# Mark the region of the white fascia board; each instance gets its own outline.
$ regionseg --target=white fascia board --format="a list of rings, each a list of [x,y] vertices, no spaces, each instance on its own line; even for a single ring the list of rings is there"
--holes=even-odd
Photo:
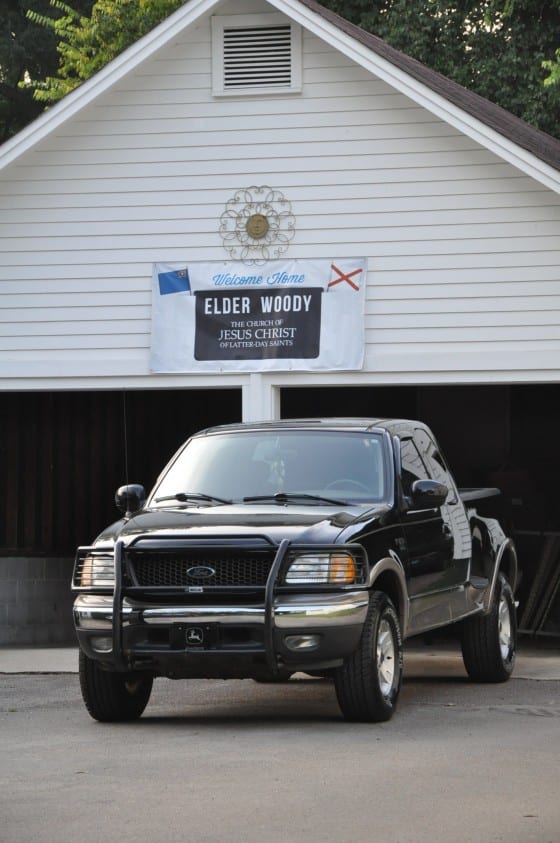
[[[144,390],[181,389],[214,390],[218,389],[231,390],[243,390],[249,386],[249,374],[237,373],[233,376],[226,374],[178,374],[174,375],[139,375],[125,374],[105,376],[101,375],[67,375],[61,376],[43,375],[34,375],[30,377],[18,375],[0,379],[0,392],[43,391],[49,390],[60,391],[73,391],[120,390],[125,389],[131,391]]]
[[[485,124],[374,52],[307,8],[299,4],[298,0],[267,0],[272,4],[334,48],[343,53],[392,87],[515,167],[554,191],[560,194],[560,171],[550,166],[528,151]]]
[[[171,389],[184,390],[241,390],[243,395],[244,414],[256,417],[264,414],[269,418],[278,418],[280,390],[284,388],[307,388],[312,387],[331,388],[351,386],[369,388],[379,386],[486,385],[511,384],[560,384],[560,369],[545,368],[523,369],[507,369],[499,367],[490,371],[441,371],[435,370],[411,371],[409,366],[408,371],[336,371],[320,373],[286,372],[262,373],[260,383],[252,382],[249,374],[222,375],[205,376],[184,374],[157,376],[151,375],[133,376],[129,375],[111,376],[18,377],[0,378],[0,391],[12,393],[26,391],[32,392],[49,390],[62,391],[128,390],[126,391]]]
[[[212,11],[213,7],[219,4],[220,0],[191,0],[119,55],[92,77],[44,112],[39,117],[0,147],[0,170],[7,166],[42,140],[63,123],[72,117],[125,76],[200,17]]]
[[[526,370],[498,368],[489,372],[481,371],[446,371],[430,370],[417,372],[409,369],[405,374],[401,371],[373,372],[348,372],[309,373],[297,372],[282,373],[277,372],[266,375],[266,388],[279,391],[285,388],[316,388],[333,389],[350,386],[368,388],[379,386],[424,386],[445,385],[449,386],[476,385],[513,385],[529,383],[548,384],[558,384],[560,380],[560,369],[536,369]],[[340,413],[344,414],[343,406]]]

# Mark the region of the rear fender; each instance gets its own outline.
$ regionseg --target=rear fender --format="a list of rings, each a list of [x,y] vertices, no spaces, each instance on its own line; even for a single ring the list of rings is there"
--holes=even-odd
[[[497,552],[491,580],[484,597],[483,604],[485,614],[490,611],[497,585],[499,575],[502,571],[508,581],[514,593],[516,588],[517,580],[518,566],[517,555],[514,543],[511,538],[506,538],[500,545]]]

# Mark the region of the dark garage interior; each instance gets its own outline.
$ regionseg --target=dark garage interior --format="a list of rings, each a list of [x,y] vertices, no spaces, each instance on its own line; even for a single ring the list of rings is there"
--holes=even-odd
[[[149,489],[168,460],[191,433],[212,424],[239,421],[241,417],[241,390],[160,390],[156,391],[33,392],[4,395],[2,418],[2,463],[4,468],[0,476],[0,491],[3,511],[0,523],[0,556],[73,555],[76,545],[91,542],[101,529],[118,516],[113,497],[117,487],[127,482],[139,482]]]
[[[556,495],[557,479],[560,475],[560,444],[556,431],[560,400],[560,386],[556,384],[522,385],[290,388],[282,391],[281,411],[283,417],[331,415],[416,418],[425,421],[435,433],[460,487],[495,486],[503,491],[503,517],[510,523],[517,545],[521,577],[518,590],[520,627],[527,634],[560,637],[560,502]]]
[[[129,481],[151,486],[165,463],[189,434],[208,425],[239,421],[242,415],[241,390],[190,390],[166,390],[4,393],[2,405],[1,471],[0,574],[3,562],[37,558],[71,558],[78,544],[88,544],[101,529],[117,517],[113,496],[118,485]],[[289,387],[281,392],[281,415],[285,418],[328,415],[417,418],[431,425],[460,486],[497,486],[503,490],[503,515],[511,525],[518,548],[521,576],[518,592],[520,625],[525,634],[560,638],[560,541],[556,479],[560,474],[560,447],[555,430],[560,404],[560,385],[517,385],[324,387]]]

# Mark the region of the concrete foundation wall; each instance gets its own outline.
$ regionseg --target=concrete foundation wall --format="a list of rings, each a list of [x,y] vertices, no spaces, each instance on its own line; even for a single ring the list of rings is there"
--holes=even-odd
[[[72,619],[72,605],[73,599],[70,589],[73,562],[73,558],[17,557],[1,557],[0,562],[0,645],[27,645],[72,644],[76,641]]]

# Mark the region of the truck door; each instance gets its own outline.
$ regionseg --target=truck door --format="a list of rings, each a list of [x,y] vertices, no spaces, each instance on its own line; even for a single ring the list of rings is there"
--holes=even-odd
[[[449,492],[446,502],[441,511],[445,527],[452,535],[452,555],[444,574],[442,585],[446,587],[458,586],[467,582],[471,555],[471,531],[466,511],[455,484],[453,477],[448,469],[443,456],[437,444],[426,429],[416,428],[414,432],[414,442],[432,478],[448,486]]]
[[[441,590],[453,558],[453,540],[452,535],[444,519],[440,508],[432,508],[415,509],[406,503],[411,498],[413,481],[420,479],[433,479],[411,435],[400,439],[401,484],[404,501],[401,518],[407,547],[407,572],[409,595],[412,599]]]

